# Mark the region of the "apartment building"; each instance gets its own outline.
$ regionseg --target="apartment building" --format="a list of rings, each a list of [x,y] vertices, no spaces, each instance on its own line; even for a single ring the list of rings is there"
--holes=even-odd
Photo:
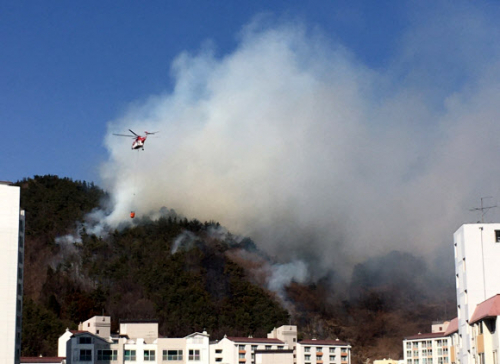
[[[404,360],[405,364],[447,364],[451,363],[450,357],[451,345],[451,341],[450,337],[446,336],[444,331],[431,333],[419,334],[407,337],[403,340],[404,356]]]
[[[191,334],[183,338],[163,338],[158,336],[158,321],[149,321],[125,320],[121,321],[118,335],[110,335],[110,318],[105,316],[96,316],[79,325],[79,330],[72,331],[68,329],[59,339],[58,356],[66,356],[66,364],[81,363],[122,363],[139,364],[144,363],[151,364],[155,363],[188,364],[209,364],[209,335],[205,332]]]
[[[290,364],[293,364],[293,349],[289,347],[285,342],[276,338],[231,337],[225,337],[221,340],[210,344],[210,364],[233,364],[237,363],[246,364],[261,364],[269,358],[267,355],[273,354],[274,360]]]
[[[296,349],[297,363],[310,364],[351,364],[351,347],[348,343],[338,340],[319,340],[313,339],[311,340],[303,340],[297,343]]]
[[[24,252],[24,228],[25,224],[24,211],[20,209],[20,187],[14,186],[8,182],[0,182],[0,248],[2,252],[0,256],[0,266],[2,270],[0,277],[0,312],[2,312],[0,320],[0,363],[11,364],[16,364],[20,363],[21,343],[22,310]]]
[[[483,350],[491,350],[491,352],[479,353],[476,339],[478,334],[472,330],[487,327],[485,322],[472,326],[473,315],[479,307],[483,309],[491,303],[490,299],[500,293],[500,239],[500,223],[491,224],[480,223],[462,225],[454,234],[455,273],[456,277],[457,306],[458,318],[458,343],[457,362],[461,364],[484,363],[480,360],[487,360],[486,363],[497,364],[499,359],[498,352],[484,346]],[[483,340],[486,336],[480,336]]]

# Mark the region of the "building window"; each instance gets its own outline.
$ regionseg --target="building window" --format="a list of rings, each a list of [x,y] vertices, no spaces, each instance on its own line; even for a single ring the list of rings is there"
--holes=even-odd
[[[335,348],[333,347],[334,348],[329,348],[329,352],[331,353],[335,353]]]
[[[278,346],[277,349],[279,350],[283,350],[284,348],[284,346]]]
[[[500,230],[495,230],[495,242],[500,243]]]
[[[79,337],[78,343],[81,344],[91,344],[92,342],[92,341],[91,337],[83,336],[85,337]]]
[[[245,359],[245,354],[243,353],[239,353],[239,359]]]
[[[412,359],[407,359],[407,364],[412,364]]]
[[[304,352],[309,353],[310,351],[310,347],[304,347]]]
[[[305,355],[304,358],[305,361],[310,361],[310,357],[312,356],[309,355]]]
[[[322,356],[316,356],[316,360],[319,361],[323,360],[322,359]]]
[[[239,350],[241,351],[245,350],[245,345],[239,345]]]
[[[144,361],[155,361],[155,350],[144,350]]]
[[[412,355],[412,351],[411,350],[407,350],[406,354],[408,356],[406,357],[411,357]]]
[[[215,352],[217,354],[222,354],[222,349],[216,349]]]
[[[265,348],[265,350],[271,350],[272,348],[272,346],[270,345],[266,345]]]
[[[322,352],[322,347],[317,347],[316,350],[316,352]]]
[[[347,353],[347,348],[342,348],[341,351],[343,353]]]
[[[257,350],[257,345],[252,345],[251,348],[252,352],[253,351]]]
[[[330,355],[329,358],[330,361],[335,361],[335,355]]]
[[[136,361],[136,350],[124,350],[124,360],[127,361]]]
[[[200,361],[200,350],[189,350],[189,356],[188,360],[191,361]]]
[[[117,360],[117,350],[98,350],[98,361],[104,361]]]
[[[89,361],[92,361],[92,350],[86,349],[81,349],[79,353],[79,361],[83,361],[85,362]]]
[[[222,360],[222,358],[216,358],[215,361],[217,362],[221,362]]]
[[[407,342],[406,344],[406,348],[409,349],[411,349],[411,342]]]
[[[170,361],[182,361],[183,359],[183,351],[181,350],[163,350],[162,357],[163,360]]]

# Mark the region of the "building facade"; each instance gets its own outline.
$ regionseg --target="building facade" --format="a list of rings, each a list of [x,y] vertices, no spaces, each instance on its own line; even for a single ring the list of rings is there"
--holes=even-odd
[[[311,340],[302,340],[297,344],[296,351],[297,363],[306,364],[351,364],[351,347],[348,343],[338,340],[319,340],[313,339]]]
[[[404,364],[450,364],[451,342],[450,337],[445,335],[445,332],[437,332],[435,333],[419,334],[407,337],[403,340],[404,358]]]
[[[0,264],[2,271],[0,278],[0,310],[2,314],[0,320],[0,362],[8,364],[20,363],[21,343],[22,311],[23,277],[24,257],[24,228],[25,224],[24,213],[20,208],[20,188],[7,182],[0,182],[0,246],[2,253],[0,257]]]
[[[474,354],[475,348],[473,329],[470,324],[471,318],[478,305],[499,293],[500,293],[500,224],[489,224],[466,224],[460,227],[454,234],[454,247],[458,322],[458,343],[457,362],[464,364],[479,363]]]
[[[245,364],[263,364],[259,362],[258,357],[262,360],[263,356],[262,352],[268,351],[277,352],[274,359],[278,358],[280,353],[286,354],[284,350],[292,351],[291,361],[287,364],[293,364],[293,350],[286,345],[285,342],[276,338],[264,338],[242,337],[225,337],[221,340],[210,344],[210,364],[234,364],[238,363]]]

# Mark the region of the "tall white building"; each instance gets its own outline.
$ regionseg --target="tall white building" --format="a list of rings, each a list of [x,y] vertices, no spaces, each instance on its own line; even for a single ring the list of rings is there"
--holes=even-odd
[[[461,364],[471,364],[477,362],[474,354],[476,350],[471,319],[478,305],[499,293],[500,289],[500,223],[490,224],[479,223],[462,225],[454,234],[455,265],[458,318],[458,332],[459,336],[457,361]]]
[[[0,363],[12,364],[20,362],[21,342],[22,308],[23,276],[24,246],[24,211],[20,210],[20,188],[7,182],[0,182],[0,266],[2,270],[0,276],[0,339]]]

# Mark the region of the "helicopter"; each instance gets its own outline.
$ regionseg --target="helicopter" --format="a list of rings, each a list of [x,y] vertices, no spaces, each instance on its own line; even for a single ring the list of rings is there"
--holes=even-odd
[[[133,143],[131,148],[132,150],[136,149],[140,149],[144,150],[144,144],[146,140],[148,135],[152,135],[157,133],[159,132],[149,132],[145,131],[145,135],[143,136],[137,134],[133,131],[130,128],[129,130],[132,134],[133,135],[119,134],[112,134],[116,136],[130,137],[135,139]]]

